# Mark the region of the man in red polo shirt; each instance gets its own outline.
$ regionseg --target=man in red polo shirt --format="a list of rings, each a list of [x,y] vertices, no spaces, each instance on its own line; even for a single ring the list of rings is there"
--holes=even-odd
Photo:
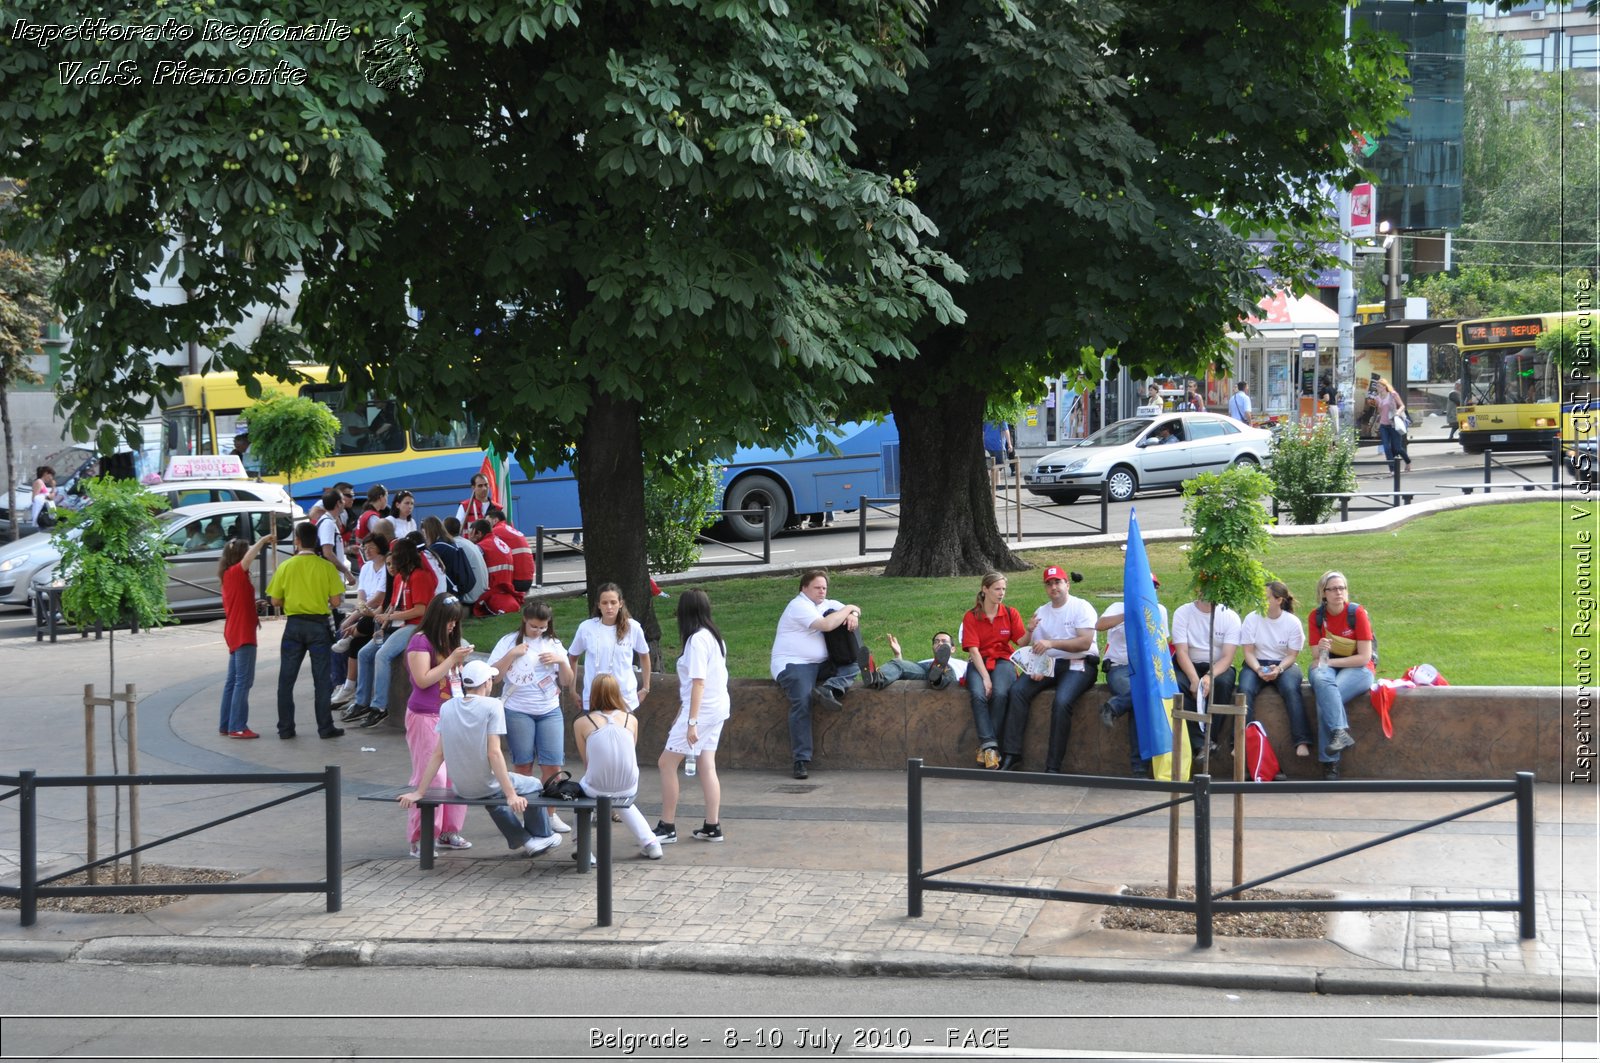
[[[487,508],[487,516],[493,527],[494,534],[506,543],[511,555],[513,588],[520,599],[535,585],[535,565],[532,549],[526,537],[507,521],[504,512],[497,505],[491,504]]]

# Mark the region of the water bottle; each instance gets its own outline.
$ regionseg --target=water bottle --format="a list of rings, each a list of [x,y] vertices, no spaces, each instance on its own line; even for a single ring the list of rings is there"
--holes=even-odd
[[[692,754],[687,756],[685,761],[684,772],[686,776],[691,777],[695,776],[697,772],[697,757]]]

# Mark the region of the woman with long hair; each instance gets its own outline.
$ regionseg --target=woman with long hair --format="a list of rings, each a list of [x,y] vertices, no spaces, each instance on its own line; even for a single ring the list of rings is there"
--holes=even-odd
[[[1340,778],[1341,751],[1356,744],[1348,731],[1346,703],[1375,686],[1374,632],[1366,609],[1352,602],[1345,574],[1336,570],[1325,573],[1317,583],[1318,606],[1309,617],[1309,639],[1314,655],[1310,676],[1318,719],[1318,753],[1325,779],[1334,780]]]
[[[402,489],[395,493],[389,519],[393,522],[394,530],[392,538],[399,539],[418,529],[418,523],[413,517],[415,501],[412,492]]]
[[[437,578],[414,544],[405,538],[393,541],[388,560],[391,576],[388,606],[376,615],[374,638],[358,653],[358,671],[355,708],[366,715],[359,725],[365,728],[378,726],[387,719],[392,663],[404,653],[428,605],[437,593]]]
[[[404,652],[413,690],[407,702],[405,730],[413,767],[411,785],[418,789],[449,786],[443,767],[431,781],[421,777],[438,744],[437,727],[441,705],[451,697],[450,676],[467,661],[474,647],[461,639],[460,622],[464,614],[455,596],[443,595],[430,599],[416,632],[409,638]],[[467,849],[471,845],[459,833],[465,819],[465,806],[441,805],[435,809],[437,845],[444,848]],[[417,857],[421,834],[420,809],[412,808],[408,816],[410,855]]]
[[[638,734],[637,720],[622,701],[619,685],[613,675],[597,676],[591,691],[591,703],[573,725],[574,741],[586,769],[579,783],[588,797],[633,798],[637,795],[639,776],[636,747]],[[616,818],[632,831],[640,847],[641,856],[647,859],[662,858],[661,840],[651,830],[644,816],[634,804],[617,810]]]
[[[705,806],[704,824],[692,834],[703,841],[718,842],[725,840],[720,824],[720,784],[714,756],[730,709],[725,642],[713,621],[709,599],[704,590],[693,589],[681,594],[677,604],[677,618],[681,651],[677,665],[681,705],[658,762],[662,792],[662,813],[654,834],[661,843],[676,842],[675,816],[679,793],[677,770],[687,757],[694,757]]]
[[[224,638],[229,650],[229,662],[220,705],[219,734],[236,739],[253,739],[260,736],[248,727],[249,693],[253,683],[257,651],[257,632],[260,625],[256,590],[250,578],[249,569],[261,550],[273,542],[272,536],[265,535],[252,545],[239,538],[229,540],[223,548],[219,561],[222,603],[225,617]]]
[[[648,645],[641,625],[630,616],[618,585],[608,582],[599,587],[594,615],[579,625],[568,651],[569,661],[575,668],[580,657],[584,657],[582,697],[583,707],[588,708],[593,680],[602,673],[616,676],[622,698],[630,711],[636,711],[642,699],[648,697],[651,680],[651,663]],[[639,678],[635,677],[634,660],[638,660]]]
[[[1395,423],[1396,416],[1403,414],[1406,408],[1404,401],[1391,383],[1386,379],[1379,379],[1379,392],[1376,397],[1380,443],[1383,454],[1393,470],[1398,462],[1403,461],[1406,473],[1411,471],[1411,463],[1407,447],[1407,437]]]
[[[542,599],[527,599],[522,606],[522,624],[499,640],[489,655],[490,664],[504,680],[501,698],[505,710],[506,736],[514,773],[531,776],[535,761],[540,765],[540,776],[546,781],[557,773],[564,761],[562,692],[574,693],[574,676],[567,654],[558,636],[551,606]],[[552,811],[549,818],[555,831],[565,833],[571,828]]]
[[[970,660],[966,680],[978,744],[977,762],[986,768],[997,769],[1000,765],[995,717],[1004,714],[1010,687],[1017,674],[1011,657],[1014,647],[1024,644],[1026,632],[1021,615],[1013,608],[1004,604],[1008,578],[1002,573],[990,572],[983,577],[974,607],[964,615],[961,627],[962,648],[968,652]]]
[[[1302,675],[1298,665],[1298,655],[1305,645],[1305,633],[1294,611],[1295,600],[1284,582],[1273,580],[1266,584],[1268,606],[1265,612],[1252,611],[1245,619],[1241,634],[1240,650],[1245,663],[1240,676],[1239,689],[1246,698],[1247,722],[1255,720],[1255,695],[1268,686],[1275,688],[1283,701],[1298,756],[1309,757],[1311,736],[1301,693]]]
[[[387,516],[387,491],[384,485],[376,483],[370,486],[366,494],[362,511],[357,520],[354,538],[359,542],[364,542],[371,533],[372,522]]]

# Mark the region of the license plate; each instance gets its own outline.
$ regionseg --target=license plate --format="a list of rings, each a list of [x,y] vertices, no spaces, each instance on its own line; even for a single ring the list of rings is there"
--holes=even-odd
[[[1035,474],[1030,477],[1029,482],[1039,484],[1047,484],[1056,482],[1056,475]]]
[[[1508,434],[1492,434],[1490,437],[1490,441],[1503,443],[1508,441]]]

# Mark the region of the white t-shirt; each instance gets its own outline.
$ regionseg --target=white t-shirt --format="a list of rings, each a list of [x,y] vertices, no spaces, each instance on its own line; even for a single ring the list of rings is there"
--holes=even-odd
[[[325,512],[318,520],[316,525],[319,547],[333,547],[332,562],[343,572],[348,572],[348,562],[344,550],[338,518]]]
[[[417,530],[418,526],[417,521],[413,518],[403,518],[392,514],[389,518],[394,526],[394,534],[391,540],[397,540]]]
[[[725,646],[718,643],[709,631],[702,629],[691,636],[678,659],[676,669],[680,684],[680,708],[685,714],[690,710],[693,679],[704,680],[698,718],[702,727],[707,726],[714,720],[727,717],[730,711]]]
[[[548,651],[566,657],[566,651],[560,640],[544,637],[529,643],[527,651],[506,669],[502,694],[505,709],[538,717],[560,711],[560,669],[558,664],[542,664],[538,658]],[[520,631],[512,631],[498,641],[488,658],[490,662],[500,661],[516,646]]]
[[[586,712],[590,703],[590,692],[594,676],[608,673],[616,677],[623,700],[631,711],[638,708],[637,681],[635,670],[635,656],[650,652],[640,624],[630,618],[623,640],[619,643],[615,626],[607,627],[599,617],[590,617],[579,626],[568,651],[571,658],[584,657],[582,695],[583,706]]]
[[[1106,631],[1106,646],[1104,658],[1107,662],[1122,665],[1129,664],[1129,659],[1126,640],[1126,623],[1111,628]],[[1160,641],[1164,646],[1169,629],[1168,614],[1164,606],[1157,602],[1162,628]],[[1101,618],[1107,618],[1122,615],[1124,611],[1124,603],[1120,601],[1108,605]]]
[[[1215,633],[1209,646],[1206,638],[1211,631],[1212,615],[1201,611],[1192,601],[1179,607],[1174,614],[1172,624],[1172,642],[1176,645],[1187,645],[1190,662],[1197,664],[1209,663],[1224,653],[1227,645],[1237,646],[1241,641],[1241,622],[1236,612],[1223,605],[1212,606],[1216,619]]]
[[[1085,599],[1070,597],[1060,608],[1047,602],[1036,610],[1029,625],[1029,642],[1040,639],[1056,640],[1074,638],[1086,632],[1093,634],[1098,617],[1095,611]],[[1046,652],[1046,656],[1053,659],[1077,659],[1098,655],[1096,645],[1092,641],[1090,647],[1082,651],[1069,651],[1053,648]]]
[[[484,696],[464,696],[443,702],[435,729],[444,751],[446,775],[454,792],[463,797],[483,797],[501,792],[499,783],[489,765],[487,749],[492,736],[504,735],[506,731],[503,707],[500,699]]]
[[[1286,661],[1295,657],[1305,645],[1305,632],[1300,623],[1299,618],[1292,613],[1284,611],[1274,620],[1259,612],[1253,612],[1244,619],[1240,640],[1241,645],[1253,644],[1256,658],[1260,661]]]
[[[363,563],[357,578],[357,589],[364,599],[379,605],[383,604],[387,582],[387,572],[385,562],[381,559],[377,561],[367,561]]]
[[[826,611],[841,608],[844,603],[828,598],[819,604],[814,602],[803,594],[798,594],[788,604],[780,617],[771,653],[770,669],[773,680],[791,663],[820,663],[829,659],[824,633],[811,627],[815,621],[822,618]]]

